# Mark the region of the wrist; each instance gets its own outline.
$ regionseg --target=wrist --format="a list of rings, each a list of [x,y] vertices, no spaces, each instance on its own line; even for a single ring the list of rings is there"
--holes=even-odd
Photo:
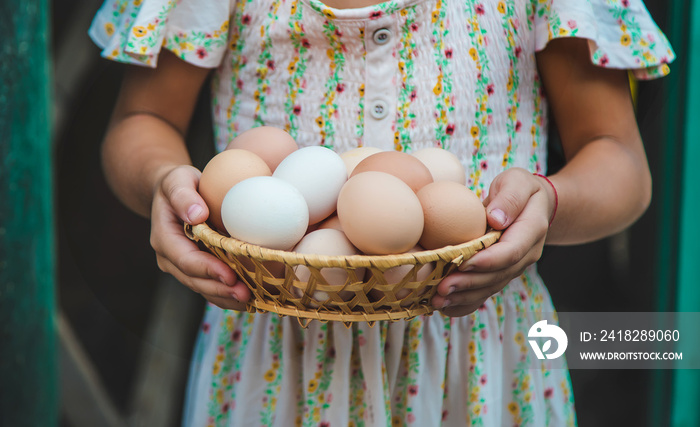
[[[559,201],[558,193],[556,188],[552,181],[546,176],[542,174],[536,173],[532,174],[539,179],[541,188],[543,189],[548,196],[549,204],[549,210],[550,214],[549,219],[549,226],[551,226],[557,212]]]

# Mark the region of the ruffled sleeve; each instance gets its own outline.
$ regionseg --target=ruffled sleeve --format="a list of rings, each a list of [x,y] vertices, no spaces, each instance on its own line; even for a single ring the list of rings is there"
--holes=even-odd
[[[230,2],[225,0],[106,0],[95,16],[88,33],[92,39],[102,50],[102,57],[128,63],[156,67],[158,56],[162,48],[168,49],[184,60],[200,67],[213,68],[220,64],[228,44],[229,30]]]
[[[632,70],[637,79],[652,79],[666,75],[670,72],[668,64],[676,58],[669,42],[652,18],[641,0],[534,0],[530,21],[534,21],[536,50],[541,50],[553,39],[564,37],[579,37],[588,39],[593,63],[603,67]]]

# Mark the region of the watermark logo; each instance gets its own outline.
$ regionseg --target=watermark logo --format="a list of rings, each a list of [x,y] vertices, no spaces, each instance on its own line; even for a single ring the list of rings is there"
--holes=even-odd
[[[529,339],[529,343],[539,360],[550,359],[556,359],[563,355],[568,345],[568,339],[566,333],[559,326],[551,324],[547,324],[547,320],[541,320],[534,324],[530,329],[528,333],[528,338],[550,338],[542,344],[542,348],[539,347],[537,340],[533,339]],[[552,353],[548,353],[552,344],[552,339],[556,341],[557,345],[556,350]]]

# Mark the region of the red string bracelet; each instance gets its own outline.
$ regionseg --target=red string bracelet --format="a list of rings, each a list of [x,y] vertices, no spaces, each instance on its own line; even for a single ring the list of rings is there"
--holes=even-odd
[[[557,211],[558,205],[558,193],[556,188],[552,182],[546,176],[539,173],[533,173],[533,175],[543,178],[552,188],[554,193],[555,198],[554,205],[554,209],[549,222],[550,227],[552,223]]]

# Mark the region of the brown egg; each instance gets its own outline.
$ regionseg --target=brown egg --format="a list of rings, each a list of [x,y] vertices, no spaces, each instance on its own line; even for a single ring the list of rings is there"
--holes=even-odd
[[[348,173],[349,178],[352,172],[357,165],[363,160],[371,155],[381,152],[383,151],[379,148],[373,147],[368,147],[362,146],[345,152],[340,155],[344,162]]]
[[[357,255],[358,251],[341,231],[333,229],[319,229],[305,236],[297,245],[293,250],[295,252],[319,255]],[[363,268],[355,270],[354,275],[342,268],[333,268],[329,267],[320,269],[321,275],[328,285],[340,286],[344,284],[348,281],[361,281],[365,272]],[[311,273],[308,267],[300,265],[294,268],[297,278],[302,282],[308,282],[311,277]],[[319,302],[327,300],[329,297],[327,293],[323,291],[314,291],[313,298]],[[344,291],[339,294],[345,300],[350,299],[354,294],[349,291]],[[296,296],[301,296],[304,290],[295,287]],[[314,303],[310,303],[311,306],[318,306]]]
[[[434,147],[429,147],[415,151],[411,154],[425,164],[430,171],[434,181],[438,181],[447,180],[457,182],[463,185],[466,185],[466,175],[464,167],[457,156],[450,152],[442,148]]]
[[[256,154],[263,159],[273,173],[282,160],[287,156],[298,149],[298,145],[291,135],[284,130],[269,126],[262,126],[250,129],[236,136],[229,144],[226,149],[243,149],[248,150]]]
[[[239,149],[231,149],[222,152],[213,157],[207,164],[201,174],[198,190],[209,209],[209,224],[224,233],[225,229],[221,216],[221,206],[226,193],[236,184],[248,178],[258,176],[271,176],[272,172],[265,162],[258,156],[250,151]]]
[[[482,236],[485,232],[487,226],[485,209],[481,201],[468,187],[452,181],[439,181],[426,185],[417,194],[422,206],[425,220],[423,233],[420,239],[420,245],[426,249],[437,249],[449,245],[457,245]]]
[[[407,281],[412,282],[421,282],[427,279],[433,271],[433,263],[428,263],[419,268],[415,272],[415,266],[409,265],[401,265],[387,269],[384,273],[384,277],[387,283],[391,285],[400,283],[404,279],[407,274],[411,274]],[[401,289],[395,293],[396,299],[402,299],[409,295],[411,291],[410,289]],[[372,289],[369,293],[370,296],[376,300],[382,299],[384,293],[376,289]],[[425,249],[418,245],[408,251],[410,253],[423,251]],[[411,305],[410,303],[405,302],[400,305],[405,306]]]
[[[422,233],[423,227],[423,211],[417,196],[409,186],[398,178],[385,172],[367,171],[356,175],[350,178],[341,190],[338,200],[337,213],[343,230],[352,243],[365,254],[393,254],[407,251],[416,245]]]
[[[373,154],[361,161],[354,169],[351,177],[367,171],[377,171],[387,173],[397,177],[407,184],[415,193],[427,184],[433,182],[432,176],[428,168],[417,158],[407,153],[395,151],[385,151],[379,153]]]

